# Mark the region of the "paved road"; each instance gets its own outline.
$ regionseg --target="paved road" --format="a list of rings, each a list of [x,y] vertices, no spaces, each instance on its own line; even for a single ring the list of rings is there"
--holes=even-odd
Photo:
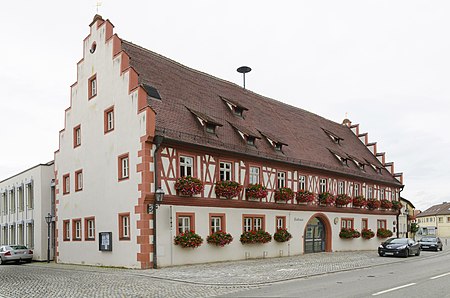
[[[329,274],[270,284],[257,289],[247,290],[229,295],[223,295],[229,297],[323,297],[437,297],[450,297],[450,252],[422,252],[421,257],[413,257],[391,264]]]
[[[420,284],[417,279],[398,280],[398,276],[406,272],[411,279],[424,264],[430,263],[439,268],[450,261],[450,250],[442,252],[427,252],[418,257],[412,257],[407,259],[397,258],[380,258],[375,251],[322,253],[280,258],[251,260],[175,267],[155,270],[138,270],[41,263],[24,264],[20,265],[10,264],[0,266],[0,296],[9,298],[18,297],[209,297],[225,295],[231,297],[244,296],[297,296],[307,294],[323,297],[330,293],[335,297],[348,297],[349,290],[356,298],[384,290],[388,288],[412,282]],[[362,284],[374,284],[370,291],[354,291]],[[435,269],[422,278],[435,276],[446,273],[442,270]],[[450,275],[430,280],[430,284],[442,281],[450,282]],[[373,268],[374,272],[370,274],[367,268]]]

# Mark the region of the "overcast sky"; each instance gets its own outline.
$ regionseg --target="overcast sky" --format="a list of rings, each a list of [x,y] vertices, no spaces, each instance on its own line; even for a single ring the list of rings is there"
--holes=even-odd
[[[360,124],[360,132],[369,132],[369,142],[377,142],[378,152],[386,152],[387,161],[395,161],[395,171],[404,173],[405,188],[401,195],[423,210],[434,204],[450,200],[450,158],[450,99],[450,1],[397,1],[391,0],[319,1],[210,1],[135,1],[103,0],[98,13],[115,24],[115,32],[121,37],[191,67],[235,83],[241,83],[242,79],[235,68],[246,64],[254,70],[247,76],[246,87],[255,92],[300,107],[340,123],[347,113],[351,122]],[[0,180],[40,163],[52,160],[54,151],[58,148],[58,131],[64,128],[64,111],[69,105],[69,86],[76,81],[76,64],[82,57],[82,41],[89,33],[89,25],[96,12],[96,1],[21,0],[4,2],[0,11],[1,44],[0,51]]]

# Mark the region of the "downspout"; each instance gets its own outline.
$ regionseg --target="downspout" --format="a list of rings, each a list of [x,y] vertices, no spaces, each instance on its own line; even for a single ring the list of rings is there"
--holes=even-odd
[[[397,238],[399,238],[399,217],[401,212],[401,208],[400,208],[397,213],[396,218],[396,227],[397,225],[396,230],[397,230],[396,233]],[[401,192],[403,191],[404,186],[403,184],[399,191],[399,196],[398,200],[400,200],[401,196]],[[406,234],[407,236],[407,233]]]
[[[155,187],[154,192],[161,186],[159,186],[158,177],[158,160],[157,155],[164,138],[163,136],[157,135],[153,138],[153,143],[156,147],[155,148],[153,156],[154,158],[154,183]],[[154,196],[153,203],[153,268],[157,270],[157,232],[156,228],[157,226],[156,222],[157,208],[156,203],[156,199]]]

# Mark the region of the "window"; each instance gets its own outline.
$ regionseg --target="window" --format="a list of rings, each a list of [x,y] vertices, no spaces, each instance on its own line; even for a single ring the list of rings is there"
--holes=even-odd
[[[180,156],[179,161],[180,159],[180,177],[189,176],[193,176],[193,159],[192,157]]]
[[[354,196],[356,197],[360,195],[360,185],[356,183],[354,186]]]
[[[114,130],[114,107],[111,107],[104,111],[104,132],[105,134]]]
[[[373,189],[372,187],[368,187],[367,193],[367,197],[368,199],[372,199],[373,197]]]
[[[278,172],[277,175],[277,188],[284,188],[286,184],[286,172]]]
[[[377,226],[378,230],[380,228],[386,229],[387,227],[387,225],[386,220],[377,220]]]
[[[211,234],[216,232],[221,231],[225,232],[225,214],[221,213],[223,214],[211,214],[209,215],[210,221],[210,232]]]
[[[79,125],[73,129],[73,144],[74,148],[75,148],[81,145],[81,126]]]
[[[63,240],[66,241],[70,241],[70,220],[64,220],[63,223]]]
[[[67,174],[63,176],[63,194],[69,194],[70,192],[70,174]]]
[[[231,181],[231,170],[232,164],[228,162],[220,162],[220,180],[223,181]]]
[[[354,219],[352,218],[341,218],[341,229],[345,228],[349,229],[353,229],[354,227]]]
[[[19,224],[17,225],[18,233],[18,240],[17,244],[20,245],[24,245],[24,231],[23,224]]]
[[[447,222],[450,222],[450,217],[447,217]]]
[[[119,180],[129,179],[129,157],[128,153],[127,153],[118,157],[119,175]]]
[[[11,225],[10,228],[10,239],[9,244],[16,244],[16,229],[15,225]]]
[[[362,231],[364,229],[368,229],[368,219],[364,218],[362,220],[361,227]]]
[[[276,219],[276,230],[283,229],[287,228],[286,227],[286,217],[284,216],[277,216]]]
[[[130,213],[120,213],[119,216],[119,240],[130,240]]]
[[[98,88],[96,74],[89,78],[88,83],[88,99],[90,99],[96,96],[97,94]]]
[[[7,194],[8,193],[4,192],[2,194],[2,214],[7,214],[7,209],[8,211],[7,206],[8,208],[7,203]],[[5,242],[4,242],[5,244],[7,243]]]
[[[8,243],[8,239],[7,235],[8,231],[7,226],[3,226],[2,229],[2,244],[6,244],[5,245]]]
[[[22,186],[18,188],[18,205],[19,211],[24,211],[24,193],[23,184]],[[23,226],[22,229],[23,231]]]
[[[206,132],[213,134],[215,133],[215,131],[216,125],[211,123],[205,123],[205,128]]]
[[[194,222],[195,218],[194,213],[176,213],[177,223],[177,235],[188,231],[194,231],[195,222],[194,224]]]
[[[319,186],[320,193],[323,193],[327,191],[327,183],[326,179],[320,179]]]
[[[247,136],[246,138],[247,144],[251,146],[255,146],[255,139],[257,139],[253,136]]]
[[[343,181],[339,181],[338,184],[338,194],[344,194],[344,183]]]
[[[34,224],[32,223],[28,223],[27,226],[27,244],[28,248],[34,248]]]
[[[76,219],[72,220],[72,229],[73,227],[72,234],[72,239],[75,241],[80,241],[81,239],[81,219]]]
[[[306,190],[306,177],[304,176],[299,176],[299,190]]]
[[[13,189],[9,191],[10,201],[10,213],[15,213],[16,208],[15,199],[15,190]]]
[[[85,240],[88,241],[94,241],[95,239],[95,218],[93,217],[88,217],[90,218],[85,218]]]
[[[34,207],[34,190],[33,185],[34,184],[30,183],[26,185],[27,204],[28,209],[33,209]]]
[[[385,198],[385,189],[381,189],[380,192],[380,200],[386,199]]]
[[[438,220],[439,223],[443,223],[444,221],[443,222],[443,217],[439,217]]]
[[[79,170],[75,172],[75,191],[79,191],[83,189],[83,175],[82,170]]]
[[[243,228],[245,232],[254,230],[252,231],[264,230],[265,228],[264,222],[266,218],[262,215],[243,215]]]
[[[258,167],[250,167],[249,172],[249,183],[252,184],[259,184],[260,182],[260,168]]]

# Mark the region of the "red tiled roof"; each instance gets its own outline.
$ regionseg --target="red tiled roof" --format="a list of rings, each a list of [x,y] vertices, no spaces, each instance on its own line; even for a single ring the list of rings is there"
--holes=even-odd
[[[417,215],[418,218],[423,217],[435,215],[450,215],[450,203],[445,202],[440,204],[439,204],[431,207]]]
[[[229,82],[187,67],[167,58],[122,39],[122,48],[130,57],[130,64],[139,73],[139,84],[147,84],[157,89],[162,100],[148,99],[149,104],[156,112],[156,131],[167,138],[213,148],[283,161],[313,168],[317,168],[397,185],[402,185],[384,167],[349,128],[302,109],[262,96]],[[231,124],[254,132],[258,131],[274,136],[275,140],[286,143],[281,152],[277,152],[263,136],[256,141],[256,146],[248,146]],[[352,162],[348,162],[348,166],[344,165],[335,158],[329,149],[339,153],[343,156],[350,155],[362,160],[367,160],[383,169],[380,175],[369,166],[363,172]],[[206,132],[190,111],[198,111],[223,125],[217,128],[215,135]],[[231,102],[247,108],[242,117],[235,115],[221,98],[226,98]],[[338,145],[327,135],[326,131],[342,138]]]

